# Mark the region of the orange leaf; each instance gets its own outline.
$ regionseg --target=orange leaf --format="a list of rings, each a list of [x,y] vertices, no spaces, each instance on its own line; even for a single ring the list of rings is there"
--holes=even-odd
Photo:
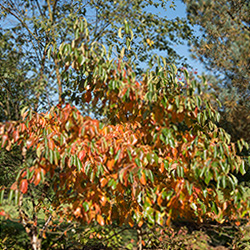
[[[198,107],[196,107],[193,113],[195,118],[197,117],[198,111]]]
[[[107,163],[107,166],[110,171],[114,170],[113,169],[113,168],[115,161],[113,158],[111,161],[110,159]]]
[[[37,172],[34,182],[35,187],[36,186],[40,183],[41,179],[40,172]]]
[[[28,189],[28,183],[27,179],[22,179],[20,183],[20,190],[22,193],[26,193]]]
[[[55,144],[54,146],[54,141],[52,139],[48,139],[48,145],[49,149],[54,150]]]
[[[161,162],[160,169],[160,173],[163,173],[164,169],[165,169],[164,164],[165,163]]]
[[[105,196],[103,195],[100,200],[101,205],[104,206],[105,206],[107,200]]]
[[[138,223],[138,227],[142,227],[143,224],[143,220],[142,220]]]
[[[141,175],[140,181],[142,185],[146,185],[146,177],[144,172],[142,172]]]
[[[12,190],[16,190],[17,188],[17,182],[14,182],[11,187],[10,189]]]
[[[102,226],[104,226],[104,221],[103,217],[99,214],[97,216],[97,222]]]
[[[157,199],[157,203],[160,207],[161,205],[163,200],[162,199],[162,195],[160,194]]]
[[[178,151],[176,148],[172,148],[172,153],[174,158],[176,158]]]
[[[105,178],[103,178],[100,180],[101,186],[102,187],[104,187],[108,182],[109,181]]]
[[[241,222],[240,224],[240,221],[236,221],[235,224],[236,226],[240,226]]]

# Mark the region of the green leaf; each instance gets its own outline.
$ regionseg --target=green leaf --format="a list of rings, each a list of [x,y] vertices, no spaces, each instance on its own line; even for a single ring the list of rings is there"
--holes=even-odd
[[[114,161],[115,159],[115,162],[118,160],[121,152],[121,150],[120,148],[115,156]]]
[[[9,199],[8,197],[9,202],[10,204],[13,198],[13,196],[14,190],[11,189],[9,193]]]
[[[78,172],[80,172],[82,168],[82,163],[78,157],[77,156],[76,165]]]
[[[128,34],[129,34],[129,25],[127,21],[125,20],[124,19],[125,27],[125,33]]]
[[[49,161],[52,165],[53,164],[54,158],[54,154],[52,150],[50,148],[49,153]]]
[[[2,189],[0,192],[0,204],[4,203],[3,202],[4,196],[4,191],[6,190]]]
[[[82,204],[85,211],[86,212],[90,211],[89,210],[89,206],[88,202],[84,201],[86,202],[82,202],[84,203]]]
[[[138,167],[141,167],[141,162],[139,158],[137,158],[136,157],[135,162]]]
[[[18,205],[19,197],[19,191],[17,190],[15,190],[15,200],[14,204],[15,206]]]
[[[154,182],[154,176],[151,170],[149,169],[145,169],[146,178],[147,176],[153,184]]]
[[[245,175],[246,172],[245,167],[245,163],[243,159],[240,165],[240,169],[239,169],[241,174],[244,175]]]

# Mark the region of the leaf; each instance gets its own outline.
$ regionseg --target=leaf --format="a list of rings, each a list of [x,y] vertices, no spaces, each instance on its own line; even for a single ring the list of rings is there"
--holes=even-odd
[[[16,142],[19,138],[19,131],[17,130],[16,129],[13,133],[14,142]]]
[[[82,161],[86,155],[86,151],[84,150],[80,151],[78,154],[78,158]]]
[[[54,159],[54,155],[52,150],[50,148],[49,150],[49,160],[50,164],[53,164]]]
[[[122,27],[120,28],[119,28],[118,32],[118,36],[122,39],[123,39],[122,35],[122,31],[123,27]]]
[[[86,201],[82,204],[85,211],[86,212],[90,211],[89,210],[89,206],[88,201],[87,203]]]
[[[99,213],[97,216],[97,222],[102,226],[104,226],[105,222],[104,224],[104,219],[103,218]]]
[[[106,185],[108,182],[109,181],[105,178],[101,178],[100,181],[101,187],[107,186]]]
[[[8,136],[7,135],[3,135],[2,138],[2,148],[5,147],[6,143],[8,139]]]
[[[41,179],[40,173],[38,170],[35,176],[34,185],[36,186],[40,183]]]
[[[12,188],[9,193],[9,199],[8,197],[9,202],[11,202],[13,197],[14,190]]]
[[[30,138],[26,141],[27,149],[28,149],[34,145],[34,138]]]
[[[115,162],[118,160],[121,152],[121,150],[120,148],[115,156],[114,161],[115,159]]]
[[[112,171],[115,163],[115,161],[113,158],[111,161],[110,159],[107,163],[107,166],[110,171]]]
[[[147,181],[146,183],[146,176],[144,172],[142,170],[141,174],[140,181],[142,185],[146,185]]]
[[[0,192],[0,204],[2,204],[3,203],[4,195],[5,190],[3,188]]]
[[[17,182],[14,182],[10,188],[12,190],[16,190],[17,188]]]
[[[27,179],[22,179],[20,183],[20,191],[24,194],[27,192],[28,188],[28,183]]]
[[[82,163],[78,157],[77,159],[76,166],[79,173],[81,171],[82,167]]]

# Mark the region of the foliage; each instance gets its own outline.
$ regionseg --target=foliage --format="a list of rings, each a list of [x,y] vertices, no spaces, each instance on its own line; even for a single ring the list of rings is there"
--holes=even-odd
[[[121,50],[127,42],[126,38],[122,41],[117,40],[117,32],[124,24],[125,19],[129,21],[125,29],[130,28],[134,35],[134,40],[129,44],[133,50],[125,50],[126,58],[138,64],[140,62],[147,62],[152,52],[161,51],[169,62],[177,61],[184,64],[184,58],[176,53],[174,46],[181,43],[186,39],[192,39],[192,31],[185,19],[178,18],[171,20],[166,18],[165,13],[169,7],[175,5],[166,1],[140,1],[136,0],[130,1],[98,1],[92,0],[83,2],[74,0],[60,1],[35,1],[21,0],[15,1],[9,0],[5,0],[0,4],[1,14],[5,30],[9,30],[16,40],[12,43],[18,42],[23,44],[22,48],[24,52],[23,59],[32,66],[36,76],[36,96],[41,107],[52,106],[54,99],[50,99],[55,90],[59,96],[59,102],[64,100],[74,83],[73,79],[68,82],[64,80],[62,66],[56,57],[52,57],[50,62],[46,56],[49,45],[56,49],[64,42],[71,42],[75,32],[74,25],[77,18],[85,18],[89,24],[88,29],[89,39],[85,40],[77,33],[77,38],[86,44],[96,42],[108,46],[112,45],[116,46],[116,53],[120,53]],[[154,13],[160,10],[165,10],[161,17]],[[8,22],[9,18],[16,21],[14,25]]]
[[[242,0],[232,1],[200,1],[184,0],[187,6],[188,17],[191,23],[199,26],[203,35],[197,38],[197,40],[192,46],[192,50],[196,58],[205,63],[210,72],[216,74],[218,79],[212,81],[216,93],[221,100],[223,105],[220,110],[222,115],[222,120],[221,124],[232,136],[233,141],[243,138],[250,143],[249,132],[249,103],[250,63],[249,59],[250,33],[250,6],[249,1]],[[220,78],[217,75],[222,74]]]
[[[29,240],[26,233],[23,229],[22,225],[20,223],[9,221],[11,220],[1,220],[0,233],[0,245],[1,249],[19,250],[23,250],[28,248],[29,242]]]
[[[56,36],[51,47],[45,46],[42,51],[47,52],[54,63],[56,75],[65,81],[68,85],[72,100],[88,106],[98,114],[94,119],[81,113],[76,107],[62,102],[45,113],[39,113],[31,110],[22,112],[20,121],[10,121],[0,124],[1,147],[10,152],[17,145],[22,153],[21,169],[10,189],[9,201],[13,200],[18,207],[20,220],[30,238],[33,249],[41,248],[41,240],[45,235],[55,214],[60,216],[60,224],[65,220],[91,224],[97,222],[100,226],[109,225],[128,225],[138,231],[139,249],[143,243],[140,232],[144,225],[166,225],[170,227],[173,222],[186,222],[201,225],[205,223],[227,223],[231,221],[237,225],[244,219],[249,219],[249,200],[245,193],[245,188],[239,184],[235,174],[245,174],[245,162],[237,155],[235,144],[230,142],[230,136],[222,129],[216,126],[219,121],[219,114],[210,103],[211,97],[205,94],[206,82],[204,76],[199,79],[191,75],[184,69],[178,70],[174,65],[168,64],[164,57],[151,57],[149,69],[141,75],[132,64],[133,30],[125,20],[117,32],[123,41],[116,51],[118,55],[114,58],[113,48],[91,40],[89,33],[90,24],[82,17],[74,24],[74,40],[69,43],[65,41],[58,48],[57,43],[60,39]],[[39,225],[37,213],[41,209],[45,211],[44,225]],[[31,203],[31,212],[26,213],[24,208],[25,196]],[[249,146],[242,140],[237,143],[239,151]],[[6,191],[2,186],[0,203],[5,199]],[[56,35],[56,27],[52,27],[52,35]],[[47,3],[44,14],[50,9]],[[59,80],[58,89],[62,87]]]
[[[101,74],[94,73],[85,86],[84,101],[94,103],[101,99],[106,104],[106,112],[109,122],[105,124],[89,117],[83,117],[77,109],[68,104],[56,106],[45,114],[28,111],[23,114],[23,120],[19,122],[8,122],[1,125],[2,146],[9,150],[17,143],[24,152],[34,151],[35,155],[30,165],[23,168],[10,191],[15,192],[17,199],[48,180],[57,197],[51,201],[61,218],[89,223],[97,221],[101,226],[116,222],[120,225],[127,224],[131,226],[140,227],[145,223],[151,224],[170,225],[171,221],[191,221],[199,224],[212,221],[222,223],[230,220],[239,223],[242,217],[248,217],[249,205],[244,193],[244,187],[238,184],[234,174],[240,172],[244,174],[244,162],[236,154],[235,145],[230,143],[230,136],[214,124],[220,118],[202,91],[202,87],[198,80],[190,78],[184,69],[182,82],[176,78],[177,69],[173,66],[168,68],[160,65],[143,76],[140,82],[136,81],[135,74],[129,66],[120,60],[116,62],[106,56],[103,48],[102,57],[93,57],[94,53],[88,55],[94,67],[101,69]],[[247,146],[243,140],[237,144]],[[89,61],[85,60],[81,66],[85,66]],[[62,45],[60,53],[64,56]],[[77,70],[74,62],[72,67]],[[79,58],[73,57],[75,61]]]
[[[30,67],[23,59],[24,55],[22,51],[22,45],[17,41],[14,38],[10,33],[2,33],[0,30],[0,121],[15,120],[20,120],[20,112],[23,107],[27,106],[31,106],[34,101],[33,97],[34,93],[33,88],[30,77],[28,77],[28,74]]]

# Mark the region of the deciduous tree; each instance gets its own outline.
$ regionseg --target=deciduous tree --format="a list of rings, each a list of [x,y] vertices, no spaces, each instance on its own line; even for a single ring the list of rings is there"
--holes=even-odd
[[[91,78],[87,75],[79,95],[83,95],[82,101],[96,106],[101,101],[105,108],[105,114],[108,119],[105,123],[81,114],[77,109],[69,104],[59,104],[43,115],[29,110],[23,114],[23,120],[17,123],[9,122],[1,124],[0,131],[2,146],[9,150],[17,144],[21,147],[25,161],[25,155],[31,151],[34,153],[32,161],[22,169],[10,192],[15,194],[16,200],[20,202],[20,198],[28,194],[29,190],[48,182],[55,192],[57,199],[53,199],[52,204],[62,218],[90,223],[96,221],[102,226],[116,222],[140,229],[143,224],[156,224],[170,226],[172,221],[185,221],[200,224],[214,221],[221,223],[230,221],[237,224],[249,216],[249,201],[245,195],[244,187],[238,183],[235,173],[245,173],[244,162],[236,153],[235,146],[226,132],[214,124],[219,121],[219,115],[204,94],[205,78],[199,80],[189,76],[186,70],[178,71],[175,66],[166,64],[164,58],[152,69],[139,77],[127,63],[122,60],[122,51],[116,62],[105,51],[105,47],[92,43],[88,49],[83,44],[76,47],[72,44],[62,44],[57,52],[61,61],[65,60],[66,67],[70,66],[77,72],[84,68],[87,73],[92,71]],[[248,145],[241,140],[238,144],[240,148]],[[38,241],[38,233],[32,235]],[[85,24],[80,20],[79,27]],[[20,213],[20,218],[25,219],[24,215]]]

